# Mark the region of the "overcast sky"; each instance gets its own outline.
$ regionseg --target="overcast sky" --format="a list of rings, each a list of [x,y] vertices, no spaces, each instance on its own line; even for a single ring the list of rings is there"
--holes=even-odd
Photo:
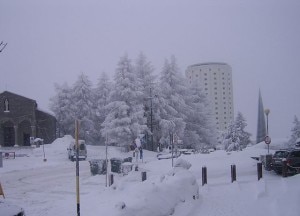
[[[233,80],[235,117],[238,111],[242,112],[248,123],[248,131],[252,133],[255,141],[257,118],[258,96],[259,87],[262,94],[264,107],[271,110],[269,117],[269,130],[272,138],[289,137],[294,115],[300,116],[300,0],[149,0],[53,0],[49,1],[33,0],[0,0],[0,40],[9,43],[0,55],[0,92],[7,90],[36,100],[41,110],[49,110],[49,98],[54,96],[54,83],[64,83],[73,84],[81,72],[85,73],[95,85],[102,72],[113,74],[120,57],[126,53],[134,60],[142,50],[155,67],[156,73],[160,73],[165,58],[175,55],[182,73],[191,64],[210,62],[225,62],[232,66]]]

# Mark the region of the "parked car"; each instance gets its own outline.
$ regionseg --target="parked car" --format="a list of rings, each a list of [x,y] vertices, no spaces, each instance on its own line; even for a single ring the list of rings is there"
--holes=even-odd
[[[277,173],[279,174],[282,173],[283,161],[284,160],[286,160],[287,164],[287,172],[293,174],[300,173],[300,149],[288,149],[284,150],[279,150],[274,153],[271,164],[271,168]]]
[[[3,216],[25,216],[25,214],[24,209],[18,206],[3,200],[0,200],[0,213],[1,211],[0,215]]]
[[[79,148],[79,153],[78,158],[81,160],[86,160],[87,156],[87,150],[86,145],[84,140],[78,140]],[[76,160],[76,145],[75,141],[72,141],[67,149],[68,153],[68,158],[72,161]]]
[[[300,139],[299,137],[296,141],[295,146],[296,148],[300,148]]]
[[[157,156],[158,160],[165,159],[169,159],[173,157],[174,158],[178,158],[181,154],[181,152],[177,151],[176,153],[174,150],[173,155],[171,154],[173,153],[158,153]]]

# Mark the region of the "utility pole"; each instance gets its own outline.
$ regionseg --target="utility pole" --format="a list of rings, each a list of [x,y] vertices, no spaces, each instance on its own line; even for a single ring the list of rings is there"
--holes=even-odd
[[[0,46],[0,53],[3,51],[7,44],[8,43],[3,43],[5,42],[1,41]]]

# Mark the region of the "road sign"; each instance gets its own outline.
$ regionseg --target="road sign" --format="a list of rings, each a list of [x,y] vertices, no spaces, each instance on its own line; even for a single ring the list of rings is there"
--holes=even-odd
[[[265,140],[265,142],[268,146],[271,142],[271,138],[268,136],[266,136],[264,142]]]

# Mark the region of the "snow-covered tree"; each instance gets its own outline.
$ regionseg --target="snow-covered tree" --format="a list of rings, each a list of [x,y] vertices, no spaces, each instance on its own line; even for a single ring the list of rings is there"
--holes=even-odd
[[[130,60],[127,55],[120,58],[114,77],[114,87],[111,92],[110,97],[110,103],[106,107],[108,113],[103,124],[103,128],[101,131],[103,136],[108,136],[110,143],[113,143],[126,148],[135,140],[137,136],[144,132],[147,128],[146,124],[146,120],[144,116],[144,111],[142,101],[142,92],[138,88],[136,81],[136,77]]]
[[[175,57],[171,56],[171,61],[165,60],[165,62],[161,73],[159,85],[159,95],[158,99],[160,105],[158,110],[158,114],[160,118],[159,124],[161,131],[161,136],[160,141],[162,144],[169,143],[169,138],[170,134],[176,133],[178,137],[182,140],[185,127],[185,121],[184,123],[186,105],[184,99],[184,95],[186,90],[186,86],[184,84],[184,78],[180,73],[177,65]]]
[[[93,131],[93,127],[94,127],[92,116],[93,100],[92,83],[91,82],[86,75],[82,73],[82,74],[79,75],[77,80],[74,84],[72,90],[72,101],[71,110],[73,114],[76,119],[80,120],[80,133],[79,137],[83,139],[86,139],[89,132]]]
[[[93,119],[94,125],[94,130],[92,131],[92,135],[95,141],[95,143],[99,144],[104,144],[106,138],[102,136],[100,132],[101,128],[101,126],[103,123],[107,114],[106,104],[107,106],[109,102],[109,96],[111,89],[111,87],[112,83],[110,82],[108,77],[106,73],[102,73],[102,74],[98,81],[97,86],[94,90],[94,107],[92,110]]]
[[[203,93],[201,88],[197,85],[194,85],[188,90],[185,101],[188,106],[185,114],[186,116],[185,121],[186,125],[184,133],[184,137],[183,141],[187,148],[188,147],[198,149],[215,146],[217,142],[217,132],[212,121],[212,116],[209,107],[209,103],[206,97]]]
[[[141,52],[135,62],[134,69],[136,74],[137,82],[136,82],[140,91],[142,92],[142,101],[144,109],[144,116],[146,116],[147,120],[147,125],[148,129],[146,135],[145,134],[146,142],[147,142],[145,147],[149,150],[155,150],[156,148],[154,142],[152,144],[152,138],[151,140],[154,130],[154,122],[156,122],[156,120],[153,111],[153,98],[155,94],[156,90],[155,77],[153,73],[154,69],[151,63],[147,60],[146,56],[142,53]]]
[[[297,117],[297,116],[294,117],[293,126],[291,130],[292,133],[290,138],[288,142],[289,147],[290,146],[294,146],[296,142],[297,139],[300,138],[300,122]]]
[[[67,83],[62,84],[64,85],[55,84],[55,87],[56,95],[50,99],[50,110],[52,110],[56,117],[58,124],[60,135],[73,134],[74,132],[74,117],[72,112],[71,111],[72,98],[71,95],[72,90],[71,89],[67,84]]]
[[[244,149],[247,145],[251,143],[250,138],[251,134],[245,131],[245,128],[247,125],[245,118],[243,117],[242,113],[239,112],[235,120],[236,121],[231,122],[228,127],[228,131],[224,134],[223,144],[226,151],[236,151]]]

